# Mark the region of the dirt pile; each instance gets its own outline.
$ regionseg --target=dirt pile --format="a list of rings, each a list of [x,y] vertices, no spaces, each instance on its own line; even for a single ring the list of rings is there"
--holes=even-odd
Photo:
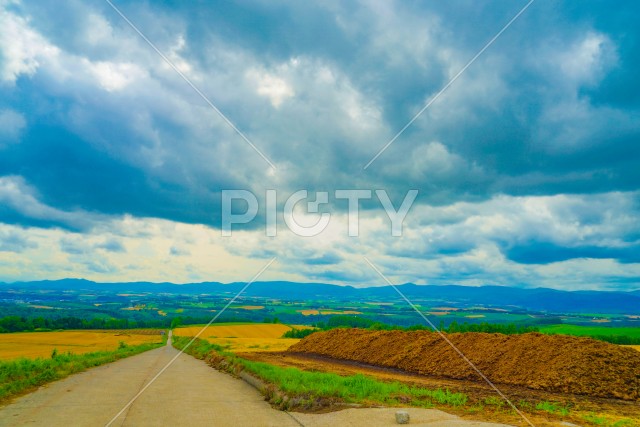
[[[532,389],[628,400],[640,400],[640,352],[593,339],[534,333],[518,335],[510,335],[479,333],[445,334],[451,342],[493,382],[527,387]],[[330,331],[313,334],[289,348],[288,352],[313,354],[390,368],[395,368],[424,375],[474,381],[481,380],[476,372],[436,333],[425,331],[404,332],[400,331],[372,331],[357,329],[335,329]]]

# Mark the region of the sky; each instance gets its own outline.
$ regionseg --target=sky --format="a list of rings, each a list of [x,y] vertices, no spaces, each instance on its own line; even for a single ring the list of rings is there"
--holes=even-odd
[[[334,1],[312,2],[247,0],[235,2],[112,1],[148,42],[105,0],[28,1],[0,0],[0,282],[86,277],[94,281],[247,282],[273,258],[277,258],[259,278],[368,286],[385,284],[363,257],[369,259],[393,283],[484,285],[630,291],[640,289],[640,28],[636,23],[640,5],[633,1],[615,3],[536,0],[487,47],[486,46],[525,5],[526,1]],[[260,204],[255,220],[233,228],[232,236],[222,236],[223,190],[251,190]],[[328,227],[316,236],[302,237],[288,229],[283,214],[288,196],[305,189],[312,203],[321,191],[329,194],[317,213],[303,201],[294,207],[297,221],[310,226],[324,213],[331,215]],[[419,192],[402,225],[402,236],[392,236],[390,220],[374,192],[384,189],[397,209],[409,189]],[[348,236],[348,201],[335,197],[335,190],[374,190],[373,197],[359,203],[359,236]],[[277,236],[266,235],[266,190],[276,190]],[[426,108],[372,164],[363,167],[428,104]],[[232,212],[241,213],[245,206],[239,201]]]

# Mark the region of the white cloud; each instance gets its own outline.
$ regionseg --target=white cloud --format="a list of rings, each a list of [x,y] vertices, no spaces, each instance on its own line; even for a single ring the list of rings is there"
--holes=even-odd
[[[559,64],[562,71],[566,76],[577,84],[588,83],[593,83],[595,79],[601,77],[605,69],[610,67],[616,58],[613,43],[603,34],[594,32],[590,32],[584,36],[584,38],[575,43],[566,51],[561,53],[558,59]]]
[[[268,98],[274,108],[279,108],[282,103],[287,99],[296,95],[292,87],[284,79],[272,74],[263,71],[251,70],[247,73],[247,77],[256,85],[256,93],[261,96]]]
[[[436,141],[417,147],[409,158],[414,168],[413,178],[438,177],[447,177],[454,173],[460,173],[461,170],[464,170],[465,162],[461,157],[451,153],[446,146],[441,143]]]
[[[147,76],[146,72],[136,65],[131,63],[116,63],[104,61],[93,63],[86,60],[85,63],[102,88],[109,92],[121,90],[125,88],[139,79]]]
[[[186,47],[186,40],[184,35],[180,34],[177,38],[174,44],[170,47],[167,55],[175,67],[182,73],[187,74],[193,69],[192,65],[180,54]],[[167,66],[169,64],[164,63],[163,66]]]
[[[30,28],[27,19],[16,15],[3,8],[0,12],[0,56],[2,60],[0,64],[0,79],[7,83],[14,84],[21,74],[30,76],[34,74],[43,60],[59,55],[59,49],[49,43],[39,34]]]
[[[88,13],[85,21],[86,25],[85,32],[83,39],[91,45],[98,46],[109,43],[113,40],[113,29],[107,20],[103,16],[93,13]]]

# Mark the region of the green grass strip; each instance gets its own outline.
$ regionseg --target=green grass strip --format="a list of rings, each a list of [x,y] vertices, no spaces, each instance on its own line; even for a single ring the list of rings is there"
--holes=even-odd
[[[326,398],[338,398],[348,403],[354,403],[367,401],[391,404],[406,402],[416,406],[431,407],[435,403],[456,406],[464,405],[467,401],[467,395],[460,393],[454,393],[446,389],[429,389],[411,386],[396,381],[392,382],[382,382],[361,374],[342,376],[331,373],[302,371],[295,368],[286,368],[275,366],[260,362],[241,360],[240,362],[246,370],[254,374],[265,381],[275,384],[284,392],[289,395],[309,395]]]
[[[296,368],[286,368],[240,358],[224,350],[225,348],[197,339],[185,352],[203,360],[210,352],[214,351],[223,356],[233,365],[237,365],[268,383],[276,385],[279,389],[291,397],[319,398],[336,398],[348,403],[370,402],[375,403],[393,404],[404,403],[422,407],[431,407],[437,404],[456,406],[461,406],[467,403],[468,398],[466,394],[452,392],[447,389],[429,389],[413,386],[398,382],[385,382],[360,374],[348,376],[342,376],[332,373],[304,371]],[[183,348],[191,338],[183,337],[174,337],[174,343],[177,348]]]

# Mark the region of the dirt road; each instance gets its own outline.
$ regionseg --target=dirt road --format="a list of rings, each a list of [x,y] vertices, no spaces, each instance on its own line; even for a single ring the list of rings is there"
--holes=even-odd
[[[395,425],[394,410],[362,409],[342,411],[329,414],[289,414],[271,408],[257,391],[243,381],[217,371],[188,355],[182,355],[111,425],[116,426],[243,426],[319,426],[330,425],[375,427]],[[170,345],[90,370],[48,385],[31,394],[19,398],[9,405],[0,408],[0,426],[104,426],[178,353]],[[433,410],[408,409],[416,425],[497,426],[496,424],[472,423],[442,412]]]

